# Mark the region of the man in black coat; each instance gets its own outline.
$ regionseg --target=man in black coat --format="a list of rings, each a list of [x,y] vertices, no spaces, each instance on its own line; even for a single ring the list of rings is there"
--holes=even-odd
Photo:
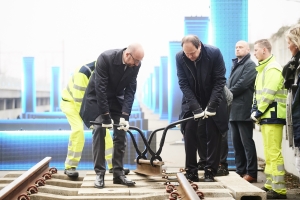
[[[254,90],[254,85],[257,72],[255,68],[256,64],[251,60],[250,55],[250,49],[248,43],[245,41],[239,41],[236,43],[235,50],[236,57],[233,61],[233,65],[228,83],[228,87],[233,95],[233,99],[231,107],[230,115],[229,119],[231,127],[232,135],[233,146],[235,151],[235,156],[236,172],[246,180],[250,182],[256,182],[257,178],[257,160],[256,149],[255,144],[253,140],[253,123],[250,117]]]
[[[95,124],[93,131],[93,136],[92,151],[94,163],[94,169],[96,173],[96,179],[94,184],[96,188],[104,188],[104,176],[106,171],[105,158],[105,140],[106,128],[113,128],[113,156],[112,160],[113,168],[113,184],[121,184],[129,186],[133,186],[135,183],[127,178],[124,173],[123,165],[123,161],[126,144],[126,133],[129,128],[129,118],[134,100],[137,83],[136,79],[141,65],[141,61],[144,56],[144,50],[140,44],[134,43],[123,49],[118,49],[108,50],[100,54],[96,62],[96,67],[87,87],[81,108],[80,114],[87,127],[91,126],[90,121],[95,121],[101,123],[101,126]],[[120,127],[112,126],[119,123]]]
[[[176,57],[177,73],[180,88],[183,93],[182,105],[181,119],[193,116],[195,120],[190,120],[183,124],[181,128],[184,135],[186,156],[186,178],[195,182],[199,181],[198,175],[197,158],[198,139],[197,134],[205,132],[207,141],[206,158],[206,164],[205,168],[204,181],[210,182],[214,181],[214,177],[217,172],[220,160],[221,133],[225,133],[228,129],[227,103],[224,94],[224,87],[226,82],[225,73],[226,70],[222,54],[218,48],[211,46],[202,44],[197,36],[193,35],[187,35],[182,40],[182,46],[183,50],[177,53]]]

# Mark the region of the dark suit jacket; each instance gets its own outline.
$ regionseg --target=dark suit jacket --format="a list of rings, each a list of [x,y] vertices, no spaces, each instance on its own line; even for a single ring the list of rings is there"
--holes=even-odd
[[[228,87],[233,95],[233,101],[232,101],[230,114],[229,121],[252,121],[250,117],[253,98],[254,89],[254,85],[257,72],[255,68],[256,64],[252,61],[248,53],[241,61],[237,63],[237,58],[233,60],[233,68],[232,66],[230,77],[228,81]]]
[[[125,66],[122,61],[122,57],[124,49],[114,49],[103,52],[98,58],[96,62],[96,67],[92,76],[89,81],[83,100],[81,107],[80,114],[86,126],[90,128],[90,121],[94,121],[100,114],[110,113],[111,115],[120,116],[122,112],[131,113],[132,106],[134,101],[134,97],[136,90],[136,81],[139,70],[141,65],[134,67],[127,67],[125,71],[124,70]]]
[[[218,48],[208,45],[201,44],[201,52],[199,60],[196,62],[197,66],[200,70],[195,71],[191,68],[195,68],[195,63],[188,59],[185,54],[181,51],[177,53],[176,58],[177,72],[179,84],[180,88],[183,93],[182,106],[182,111],[179,119],[185,118],[191,114],[195,105],[199,106],[200,105],[203,110],[208,106],[215,110],[216,110],[216,115],[212,117],[218,128],[221,133],[225,133],[228,129],[228,125],[227,104],[226,99],[224,95],[224,88],[226,81],[225,74],[226,70],[222,54]],[[203,88],[203,92],[200,91],[200,83]],[[196,83],[195,76],[199,82],[199,84]]]

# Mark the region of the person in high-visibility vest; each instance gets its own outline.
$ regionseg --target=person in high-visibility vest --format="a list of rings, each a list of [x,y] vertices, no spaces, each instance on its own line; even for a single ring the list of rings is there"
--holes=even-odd
[[[271,45],[269,41],[265,39],[261,39],[254,43],[254,54],[260,64],[256,67],[257,73],[258,71],[255,82],[255,91],[251,114],[252,120],[261,125],[261,129],[263,141],[265,160],[266,165],[264,171],[266,175],[266,181],[263,188],[261,188],[267,192],[267,199],[287,199],[286,192],[287,192],[284,178],[285,174],[284,161],[281,150],[283,127],[286,122],[286,103],[287,91],[284,87],[284,79],[282,75],[282,66],[276,61],[274,56],[271,53]]]
[[[69,80],[67,87],[62,91],[62,97],[60,105],[61,110],[66,116],[69,123],[71,127],[71,133],[69,137],[68,150],[67,156],[65,162],[65,168],[64,172],[67,176],[72,177],[77,177],[80,175],[76,169],[80,161],[84,145],[85,140],[84,135],[84,128],[83,121],[79,114],[80,109],[85,91],[89,81],[89,79],[95,68],[95,61],[87,64],[79,67],[75,70],[72,76]],[[112,174],[112,153],[113,143],[112,138],[110,134],[109,129],[106,129],[105,146],[105,158],[109,169]],[[124,172],[128,172],[127,168]]]

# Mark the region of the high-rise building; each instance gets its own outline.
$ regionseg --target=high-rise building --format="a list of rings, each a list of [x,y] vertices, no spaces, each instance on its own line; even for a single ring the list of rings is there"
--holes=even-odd
[[[209,18],[207,17],[199,17],[195,16],[197,17],[185,17],[184,22],[184,35],[193,34],[193,35],[197,35],[203,43],[207,44],[208,43],[209,29]]]
[[[230,74],[230,70],[232,65],[232,59],[235,58],[235,53],[234,51],[236,42],[240,40],[248,41],[248,0],[211,0],[211,17],[210,17],[212,29],[210,35],[212,37],[211,40],[215,46],[217,46],[221,51],[223,55],[226,67],[226,77],[228,78]]]

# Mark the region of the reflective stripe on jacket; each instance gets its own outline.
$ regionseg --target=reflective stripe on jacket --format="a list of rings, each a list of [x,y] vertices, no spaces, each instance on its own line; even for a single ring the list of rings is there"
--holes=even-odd
[[[287,91],[284,87],[284,79],[281,74],[282,68],[279,63],[275,61],[275,56],[271,56],[263,61],[258,64],[260,65],[255,68],[258,72],[255,83],[255,94],[256,106],[258,113],[261,113],[260,120],[261,118],[261,124],[285,124],[286,112],[286,105]]]
[[[95,68],[95,62],[96,61],[92,62],[77,68],[71,78],[70,78],[66,88],[63,89],[62,94],[62,100],[71,102],[75,104],[76,111],[79,113],[83,97],[91,75]]]

